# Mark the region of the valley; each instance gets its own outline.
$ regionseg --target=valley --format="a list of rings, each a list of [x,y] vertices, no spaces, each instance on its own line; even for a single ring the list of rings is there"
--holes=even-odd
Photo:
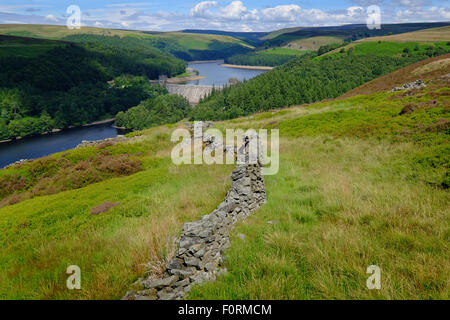
[[[170,270],[190,271],[186,258],[206,256],[177,246],[187,236],[202,238],[187,227],[209,224],[205,215],[221,212],[237,184],[239,200],[254,194],[253,184],[247,184],[246,177],[264,188],[265,203],[259,202],[244,219],[233,221],[236,227],[217,234],[230,242],[211,266],[193,265],[197,274],[214,268],[214,281],[188,288],[184,300],[356,300],[449,299],[449,246],[450,94],[450,28],[447,23],[384,24],[381,30],[368,31],[365,25],[287,28],[270,32],[236,32],[188,29],[175,32],[156,32],[90,28],[70,31],[64,27],[44,25],[0,25],[0,140],[25,138],[0,145],[0,168],[22,158],[35,158],[0,170],[0,299],[84,300],[89,299],[117,300],[125,297],[172,297],[173,284],[149,286],[149,281],[168,279]],[[243,175],[235,165],[175,164],[172,159],[174,130],[185,129],[191,138],[194,120],[224,133],[229,129],[279,130],[279,172],[263,178],[253,172]],[[82,271],[82,290],[67,290],[65,273],[68,265],[78,265]],[[380,265],[382,272],[380,290],[367,289],[367,266]],[[115,118],[115,126],[129,129],[119,138],[112,124],[84,127],[87,123]],[[208,95],[196,94],[195,104],[186,92],[189,87],[208,87]],[[183,79],[194,74],[199,77],[184,84],[165,83],[165,78]],[[187,277],[178,285],[187,287],[196,280]],[[41,133],[76,126],[69,130],[47,135]],[[76,147],[83,140],[105,140]],[[210,243],[225,248],[220,237]],[[207,150],[207,141],[202,140],[201,151]]]

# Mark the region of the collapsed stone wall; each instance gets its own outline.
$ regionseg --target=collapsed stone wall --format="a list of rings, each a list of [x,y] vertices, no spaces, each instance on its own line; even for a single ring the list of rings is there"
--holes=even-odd
[[[220,267],[224,264],[223,253],[230,245],[229,235],[235,223],[247,217],[266,202],[266,196],[264,180],[262,173],[262,160],[260,153],[255,164],[248,161],[244,163],[238,163],[231,175],[232,185],[224,201],[212,213],[205,216],[200,220],[184,224],[178,244],[177,254],[169,263],[162,278],[158,279],[148,279],[140,282],[145,289],[140,291],[129,291],[123,299],[128,300],[170,300],[181,299],[191,290],[192,286],[215,280],[217,276],[226,271]],[[246,136],[243,144],[238,152],[238,157],[249,160],[250,137]]]
[[[421,80],[417,80],[412,82],[401,85],[403,86],[397,87],[396,87],[389,92],[395,92],[405,90],[420,89],[426,87],[426,84]]]

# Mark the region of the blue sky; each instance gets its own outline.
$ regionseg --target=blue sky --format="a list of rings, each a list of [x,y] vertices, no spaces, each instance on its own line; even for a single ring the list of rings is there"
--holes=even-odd
[[[268,31],[287,27],[337,25],[352,23],[365,23],[367,16],[367,6],[378,5],[381,10],[381,23],[450,21],[449,0],[326,0],[320,1],[304,0],[209,0],[205,1],[185,0],[157,0],[153,1],[137,0],[128,1],[120,0],[0,0],[0,23],[32,23],[65,25],[67,18],[66,9],[71,5],[79,6],[82,13],[82,24],[86,26],[163,31],[179,30],[188,28],[205,29],[217,29],[235,31]]]

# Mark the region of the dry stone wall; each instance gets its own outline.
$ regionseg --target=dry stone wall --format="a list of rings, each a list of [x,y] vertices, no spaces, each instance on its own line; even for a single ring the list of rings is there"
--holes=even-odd
[[[233,227],[239,220],[243,220],[266,202],[266,196],[264,180],[262,173],[262,160],[260,155],[255,163],[238,163],[231,175],[232,183],[225,199],[212,213],[204,216],[201,220],[184,224],[178,244],[177,254],[168,264],[163,277],[159,279],[148,279],[140,282],[145,289],[138,291],[129,291],[123,299],[130,300],[147,300],[151,299],[170,300],[181,299],[191,290],[192,286],[215,280],[220,274],[227,271],[222,268],[223,262],[223,253],[230,245],[229,235]],[[247,135],[237,155],[248,158],[250,139]]]

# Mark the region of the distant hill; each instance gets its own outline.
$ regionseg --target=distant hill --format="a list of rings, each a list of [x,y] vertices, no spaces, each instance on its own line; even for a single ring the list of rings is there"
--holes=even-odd
[[[364,42],[369,41],[379,41],[402,42],[429,42],[446,41],[450,41],[450,25],[445,26],[433,28],[411,32],[399,34],[380,37],[373,37],[360,40]]]
[[[428,29],[394,35],[367,38],[363,39],[350,43],[343,48],[345,50],[348,50],[362,43],[367,43],[366,48],[369,49],[371,45],[369,44],[376,42],[381,43],[386,47],[382,50],[375,50],[374,52],[382,53],[387,51],[388,42],[389,44],[390,42],[391,50],[395,50],[401,47],[402,43],[417,44],[422,43],[426,43],[449,42],[450,38],[450,26],[446,26],[442,27],[432,28]],[[328,54],[332,54],[337,52],[343,49],[341,48],[328,52]]]
[[[264,46],[270,47],[275,46],[284,46],[291,42],[296,40],[314,37],[338,37],[348,41],[354,41],[365,38],[388,35],[392,34],[393,35],[425,29],[441,27],[450,25],[448,22],[441,22],[437,23],[416,23],[394,24],[383,24],[380,29],[369,30],[365,24],[358,24],[338,26],[322,27],[308,27],[302,28],[292,31],[288,28],[275,37],[266,37],[267,40],[264,42]]]
[[[248,43],[253,45],[257,45],[261,43],[262,39],[267,36],[270,32],[233,32],[229,31],[211,30],[186,29],[180,32],[186,33],[197,34],[201,34],[220,35],[234,37],[232,38],[240,39]]]
[[[57,40],[69,40],[75,42],[82,41],[80,42],[92,41],[105,42],[104,37],[111,37],[121,39],[125,38],[135,46],[143,48],[156,48],[166,53],[174,56],[185,61],[223,59],[229,56],[246,52],[251,51],[253,47],[240,39],[235,38],[227,35],[217,35],[193,33],[175,32],[153,32],[83,27],[79,29],[70,30],[64,26],[40,25],[28,25],[6,24],[0,26],[0,34],[14,36],[50,39]]]

